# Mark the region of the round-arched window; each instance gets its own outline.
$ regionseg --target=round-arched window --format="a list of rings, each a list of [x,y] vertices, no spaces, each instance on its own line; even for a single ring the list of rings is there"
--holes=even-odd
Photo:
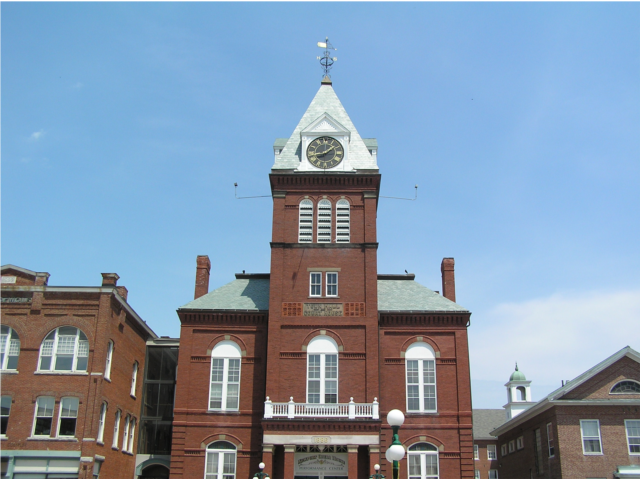
[[[208,445],[206,449],[205,470],[205,479],[236,479],[236,454],[237,450],[235,446],[229,442],[223,441],[216,441]]]
[[[20,351],[20,341],[17,332],[13,329],[3,324],[0,328],[0,370],[16,370]]]
[[[612,394],[640,394],[640,382],[632,380],[624,380],[615,384],[612,388],[610,392]]]
[[[309,343],[307,347],[307,358],[308,362],[307,373],[307,403],[320,404],[334,404],[338,402],[338,345],[330,336],[320,335],[313,338]]]
[[[435,445],[424,442],[414,444],[408,448],[408,454],[407,458],[409,472],[408,479],[435,479],[439,478],[438,449]]]
[[[233,341],[226,340],[217,344],[212,351],[211,368],[211,376],[209,406],[209,410],[221,411],[238,410],[239,406],[240,381],[241,359],[242,354],[239,346]]]
[[[45,338],[40,348],[39,371],[57,371],[82,372],[87,370],[89,350],[89,343],[85,334],[79,328],[68,326],[64,326],[56,329],[49,333]]]
[[[432,347],[428,344],[424,342],[415,342],[407,348],[405,355],[406,365],[406,380],[407,412],[437,412],[436,380],[435,361],[435,353]]]

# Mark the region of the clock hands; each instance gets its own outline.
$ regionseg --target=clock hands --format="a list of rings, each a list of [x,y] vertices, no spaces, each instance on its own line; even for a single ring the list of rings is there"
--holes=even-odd
[[[326,154],[332,150],[336,148],[336,146],[331,146],[331,147],[324,151],[320,153],[317,153],[317,155],[321,155],[322,156]]]

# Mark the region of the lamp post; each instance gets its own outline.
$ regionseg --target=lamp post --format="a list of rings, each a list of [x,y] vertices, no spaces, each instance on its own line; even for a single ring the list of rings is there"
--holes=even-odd
[[[375,464],[374,467],[374,469],[376,473],[370,476],[369,478],[372,479],[384,479],[385,477],[384,475],[380,474],[380,468],[381,468],[379,464]]]
[[[270,479],[270,478],[269,474],[263,472],[265,465],[262,461],[259,465],[260,472],[256,473],[253,475],[253,479]]]
[[[405,416],[400,410],[394,409],[389,412],[387,416],[387,423],[392,427],[393,433],[393,440],[391,444],[387,449],[385,453],[386,458],[388,461],[393,463],[393,479],[399,479],[399,461],[405,456],[405,450],[399,439],[398,431],[400,427],[404,422]]]

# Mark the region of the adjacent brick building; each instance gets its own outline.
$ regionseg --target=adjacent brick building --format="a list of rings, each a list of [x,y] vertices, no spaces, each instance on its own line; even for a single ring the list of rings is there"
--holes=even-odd
[[[504,423],[506,419],[504,409],[473,409],[474,460],[475,478],[480,479],[498,478],[498,438],[490,433],[496,428]]]
[[[273,201],[271,272],[262,274],[236,274],[236,280],[208,293],[210,261],[207,256],[197,257],[195,299],[178,310],[181,325],[179,362],[173,428],[171,478],[251,478],[262,461],[273,478],[368,478],[377,463],[389,479],[392,470],[383,455],[392,438],[385,416],[392,408],[404,411],[406,419],[399,436],[408,452],[400,465],[401,478],[472,478],[474,474],[471,403],[467,331],[471,312],[455,303],[454,259],[446,257],[442,263],[442,295],[416,283],[414,274],[386,275],[377,273],[377,211],[381,178],[377,164],[377,140],[361,138],[334,91],[327,77],[290,138],[277,139],[273,147],[275,159],[270,176]]]
[[[3,478],[90,478],[99,474],[107,478],[133,478],[141,405],[142,383],[137,375],[144,371],[147,340],[156,338],[155,334],[127,303],[127,288],[117,285],[118,275],[114,273],[103,273],[102,285],[95,287],[48,286],[49,273],[31,271],[11,264],[2,267],[2,372],[2,416],[1,449]]]
[[[640,478],[640,354],[629,347],[625,347],[589,370],[550,394],[527,410],[514,417],[490,433],[498,437],[499,475],[503,478]]]

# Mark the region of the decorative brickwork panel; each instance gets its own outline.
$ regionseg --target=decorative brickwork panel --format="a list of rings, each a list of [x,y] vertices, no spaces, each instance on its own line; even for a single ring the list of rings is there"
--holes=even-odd
[[[344,303],[344,316],[351,317],[365,317],[365,302],[352,302],[350,303]]]
[[[303,316],[303,303],[290,302],[282,304],[282,317],[288,317]]]

